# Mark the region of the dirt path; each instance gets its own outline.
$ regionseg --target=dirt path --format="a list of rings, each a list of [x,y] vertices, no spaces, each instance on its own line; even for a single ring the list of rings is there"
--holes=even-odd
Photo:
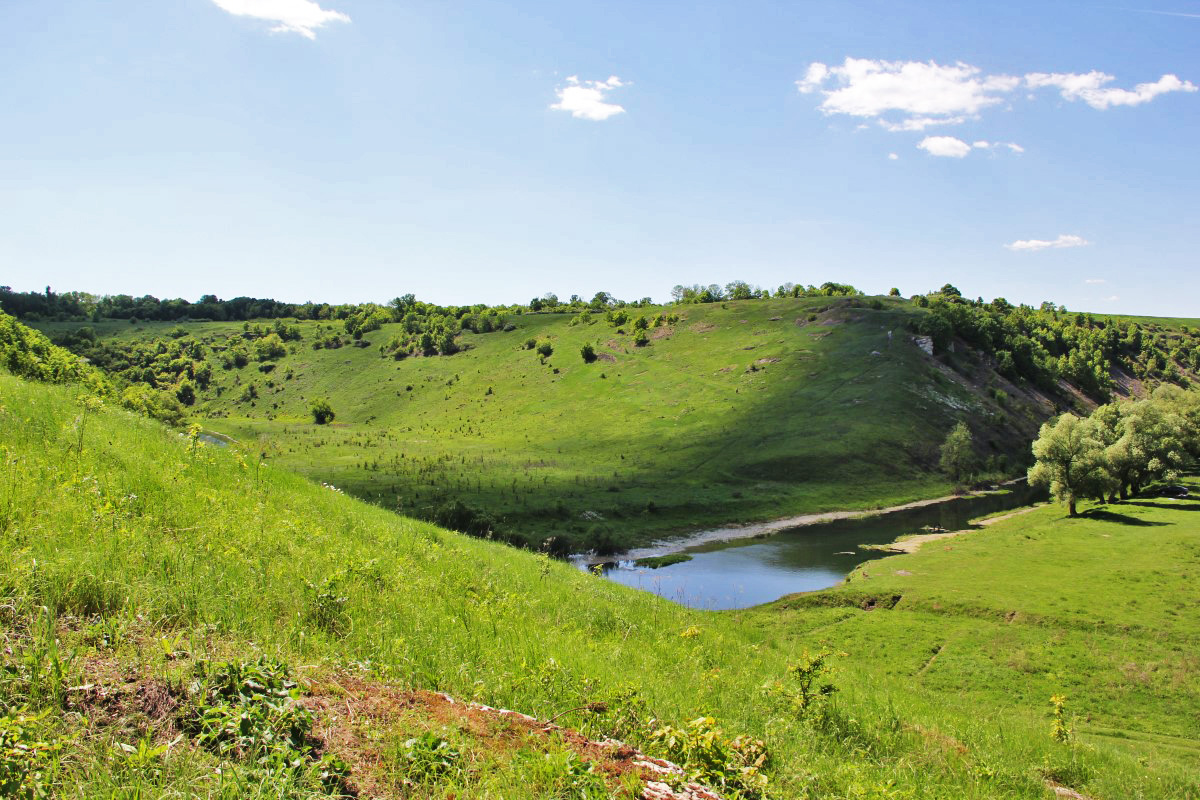
[[[989,492],[972,492],[965,495],[952,495],[922,500],[884,508],[814,513],[755,523],[736,525],[696,532],[685,537],[659,540],[644,547],[634,549],[618,556],[623,560],[682,552],[695,546],[724,541],[764,537],[783,530],[845,519],[870,517],[933,505],[963,497],[985,496]],[[611,557],[577,557],[584,563],[598,563],[612,559]],[[1006,486],[1013,482],[1000,485]]]
[[[982,527],[987,527],[997,522],[1027,513],[1039,507],[1044,504],[1038,504],[998,516],[985,519],[973,524],[971,528],[961,530],[913,535],[887,545],[881,545],[876,548],[883,551],[899,553],[914,553],[925,543],[954,537],[977,530]]]

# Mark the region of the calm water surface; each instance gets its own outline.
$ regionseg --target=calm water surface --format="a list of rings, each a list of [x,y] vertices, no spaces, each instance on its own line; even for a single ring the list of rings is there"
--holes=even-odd
[[[617,560],[603,565],[604,575],[612,581],[651,592],[689,607],[712,609],[738,609],[769,602],[790,593],[828,588],[838,583],[859,564],[869,573],[869,562],[891,554],[879,551],[859,549],[859,545],[890,543],[903,534],[919,533],[925,526],[956,530],[967,528],[970,519],[1024,506],[1043,498],[1037,491],[1018,483],[1005,492],[951,499],[937,504],[867,517],[806,525],[758,538],[709,543],[681,550],[692,557],[690,561],[657,569],[637,567],[632,560]],[[581,568],[589,568],[585,560],[577,561]],[[674,552],[665,546],[661,553]]]

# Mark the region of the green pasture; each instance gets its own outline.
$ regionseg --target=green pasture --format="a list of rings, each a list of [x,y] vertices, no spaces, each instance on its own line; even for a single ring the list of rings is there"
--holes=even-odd
[[[536,545],[554,535],[584,549],[600,538],[628,545],[664,533],[807,512],[883,506],[945,493],[952,488],[936,468],[938,444],[958,419],[973,419],[981,459],[1003,455],[1018,468],[1024,442],[1041,419],[1013,392],[1002,407],[984,386],[963,381],[922,353],[905,327],[919,312],[903,301],[887,300],[877,309],[828,297],[682,307],[675,325],[649,329],[650,344],[636,347],[632,322],[616,330],[595,314],[592,324],[573,324],[565,313],[511,316],[515,331],[461,335],[466,351],[447,357],[384,359],[378,350],[398,326],[388,325],[365,336],[368,346],[313,350],[309,342],[341,323],[298,323],[303,336],[278,363],[221,369],[221,350],[242,333],[241,323],[100,323],[98,334],[123,340],[161,340],[178,327],[213,348],[214,379],[192,411],[205,428],[234,437],[281,467],[329,483],[387,508],[427,519],[452,499],[488,516],[502,536]],[[314,398],[328,398],[337,416],[331,425],[314,425],[308,406]],[[545,360],[523,344],[549,342],[554,353]],[[599,358],[586,364],[579,354],[584,343],[593,343]]]
[[[209,447],[130,414],[77,402],[78,389],[35,386],[0,375],[0,591],[4,599],[0,715],[30,714],[38,741],[61,748],[43,760],[44,781],[60,796],[169,797],[308,797],[307,789],[260,765],[207,751],[184,736],[164,755],[137,757],[119,745],[165,746],[175,735],[166,721],[128,711],[77,711],[81,686],[152,678],[185,694],[195,661],[278,657],[318,689],[348,673],[389,685],[442,690],[559,721],[595,734],[616,733],[654,752],[651,728],[711,716],[727,737],[744,734],[764,740],[771,754],[767,797],[785,798],[1050,797],[1049,779],[1096,798],[1197,798],[1196,581],[1200,544],[1192,501],[1134,501],[1070,522],[1051,507],[910,555],[873,562],[844,587],[743,613],[697,612],[577,571],[566,564],[405,519],[296,476],[250,449]],[[420,783],[396,796],[489,797],[487,785],[538,786],[549,756],[508,762],[512,781],[461,773],[445,784]],[[825,646],[836,653],[825,676],[839,691],[802,708],[791,667]],[[1049,695],[1066,694],[1071,739],[1059,743],[1049,736]],[[582,710],[602,700],[604,712]]]

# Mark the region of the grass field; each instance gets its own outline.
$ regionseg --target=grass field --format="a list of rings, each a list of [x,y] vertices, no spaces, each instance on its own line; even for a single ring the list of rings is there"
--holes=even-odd
[[[512,736],[410,703],[400,710],[356,716],[350,701],[364,681],[377,698],[396,691],[437,689],[550,718],[595,736],[613,732],[659,755],[678,754],[651,731],[711,714],[728,739],[739,733],[763,740],[770,752],[768,796],[780,798],[1050,797],[1049,779],[1096,798],[1197,798],[1196,608],[1200,537],[1191,501],[1136,501],[1070,522],[1050,507],[918,553],[874,562],[844,587],[745,612],[701,613],[577,572],[568,565],[407,520],[313,484],[236,449],[206,447],[120,411],[91,411],[75,402],[76,390],[34,386],[0,375],[0,585],[7,650],[0,657],[0,724],[10,735],[25,712],[23,737],[46,748],[24,757],[60,797],[306,797],[320,794],[319,782],[305,767],[253,758],[249,748],[214,751],[188,723],[207,701],[190,688],[196,662],[253,661],[261,654],[291,663],[327,748],[345,755],[353,777],[399,797],[630,796],[613,777],[600,789],[562,737]],[[802,708],[789,668],[824,644],[840,652],[828,677],[841,691]],[[411,741],[426,733],[455,751],[454,768],[418,770]],[[1071,741],[1051,740],[1048,698],[1065,693]]]
[[[852,653],[853,670],[876,691],[903,692],[936,708],[957,707],[956,713],[986,718],[999,707],[1032,720],[1043,717],[1050,694],[1066,695],[1080,745],[1098,752],[1125,752],[1143,761],[1148,770],[1169,762],[1200,775],[1200,626],[1190,610],[1200,599],[1200,525],[1197,481],[1189,481],[1193,499],[1138,499],[1088,510],[1081,518],[1068,519],[1059,505],[1043,508],[961,537],[929,543],[916,553],[867,564],[839,589],[780,600],[758,618],[759,623],[807,645],[819,642]],[[1102,797],[1140,796],[1133,784],[1146,776],[1091,776],[1091,791]]]
[[[923,354],[903,327],[922,311],[905,302],[888,299],[880,310],[823,297],[684,307],[677,325],[652,329],[648,346],[635,347],[632,324],[618,332],[597,315],[595,324],[570,325],[568,315],[512,316],[516,331],[462,336],[468,350],[453,356],[395,361],[378,353],[394,325],[368,335],[371,347],[312,350],[309,344],[328,323],[299,323],[304,339],[266,375],[254,368],[214,369],[213,384],[193,410],[203,425],[265,453],[276,463],[382,505],[427,518],[452,497],[493,516],[498,528],[530,544],[556,534],[584,548],[599,538],[629,544],[667,532],[823,510],[878,507],[946,493],[953,487],[936,471],[937,447],[958,418],[971,419],[982,457],[1005,455],[1018,468],[1027,440],[1048,410],[980,365],[969,368],[983,377],[975,385]],[[176,325],[109,323],[97,325],[100,336],[162,341]],[[220,348],[243,333],[239,324],[188,323],[184,330]],[[328,397],[338,417],[329,426],[314,425],[308,407],[314,397]],[[522,345],[530,339],[551,344],[555,352],[545,361]],[[588,365],[579,355],[584,342],[595,343],[599,359]],[[986,390],[1006,387],[1003,406]]]

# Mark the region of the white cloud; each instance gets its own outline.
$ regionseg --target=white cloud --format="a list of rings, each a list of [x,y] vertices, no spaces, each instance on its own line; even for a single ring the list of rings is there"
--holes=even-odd
[[[829,73],[828,67],[824,64],[819,62],[813,62],[808,68],[804,79],[797,81],[797,85],[800,92],[807,94],[816,91],[825,81]]]
[[[1023,147],[1015,143],[1009,142],[990,142],[986,140],[977,140],[970,145],[974,149],[993,151],[1000,148],[1006,148],[1015,153],[1021,153],[1025,152]]]
[[[888,159],[893,161],[898,160],[899,160],[899,156],[898,154],[893,152],[888,154]]]
[[[796,82],[799,91],[806,94],[820,91],[824,98],[819,108],[827,114],[840,114],[879,119],[886,129],[896,131],[921,131],[932,125],[959,124],[988,107],[1002,102],[1003,96],[1020,85],[1021,79],[1013,76],[984,76],[979,68],[960,62],[953,65],[940,65],[934,62],[895,62],[847,57],[841,66],[830,67],[819,62],[810,64],[803,79]],[[889,114],[901,118],[886,119]]]
[[[608,91],[628,85],[615,76],[611,76],[605,81],[580,81],[577,76],[569,76],[566,85],[556,90],[559,102],[550,106],[551,109],[569,111],[574,118],[602,121],[625,111],[624,107],[606,101]]]
[[[212,0],[216,5],[225,11],[236,16],[245,16],[276,23],[270,32],[292,32],[297,33],[309,39],[315,39],[316,30],[331,22],[351,22],[350,17],[342,12],[323,9],[314,0]]]
[[[958,158],[963,158],[972,150],[971,145],[954,137],[946,136],[933,136],[924,139],[916,146],[934,156]]]
[[[915,117],[896,122],[880,119],[878,124],[889,132],[923,132],[926,128],[937,125],[955,125],[964,123],[967,118],[962,116],[940,118],[930,117]]]
[[[1114,106],[1134,106],[1149,102],[1159,95],[1175,91],[1194,92],[1199,88],[1189,81],[1183,81],[1173,74],[1163,75],[1157,82],[1137,84],[1132,90],[1105,86],[1115,80],[1114,76],[1094,70],[1087,73],[1030,73],[1025,76],[1026,85],[1032,88],[1056,87],[1063,98],[1069,101],[1082,100],[1094,109],[1104,110]]]
[[[1069,248],[1090,245],[1088,241],[1077,235],[1062,234],[1053,240],[1019,240],[1004,246],[1013,251],[1039,251],[1045,249]]]
[[[1107,282],[1106,279],[1085,279],[1084,284],[1094,285],[1104,284]]]
[[[1100,111],[1116,106],[1138,106],[1169,92],[1197,92],[1200,87],[1173,74],[1163,75],[1157,82],[1137,84],[1132,90],[1108,86],[1116,78],[1097,70],[1085,73],[1027,73],[1023,77],[985,74],[980,68],[961,62],[942,66],[933,61],[889,61],[846,57],[840,66],[811,62],[796,85],[801,94],[821,94],[819,108],[825,115],[842,115],[872,119],[890,133],[925,133],[930,127],[959,125],[979,118],[984,110],[1010,101],[1017,95],[1036,101],[1038,89],[1054,88],[1068,101],[1081,100]],[[1005,147],[1014,154],[1025,153],[1024,147],[1016,143],[981,140],[969,144],[951,136],[926,136],[918,146],[934,155],[964,158],[971,148],[994,151]]]
[[[1120,297],[1116,295],[1113,295],[1106,298],[1105,297],[1105,302],[1114,302],[1119,301]]]

